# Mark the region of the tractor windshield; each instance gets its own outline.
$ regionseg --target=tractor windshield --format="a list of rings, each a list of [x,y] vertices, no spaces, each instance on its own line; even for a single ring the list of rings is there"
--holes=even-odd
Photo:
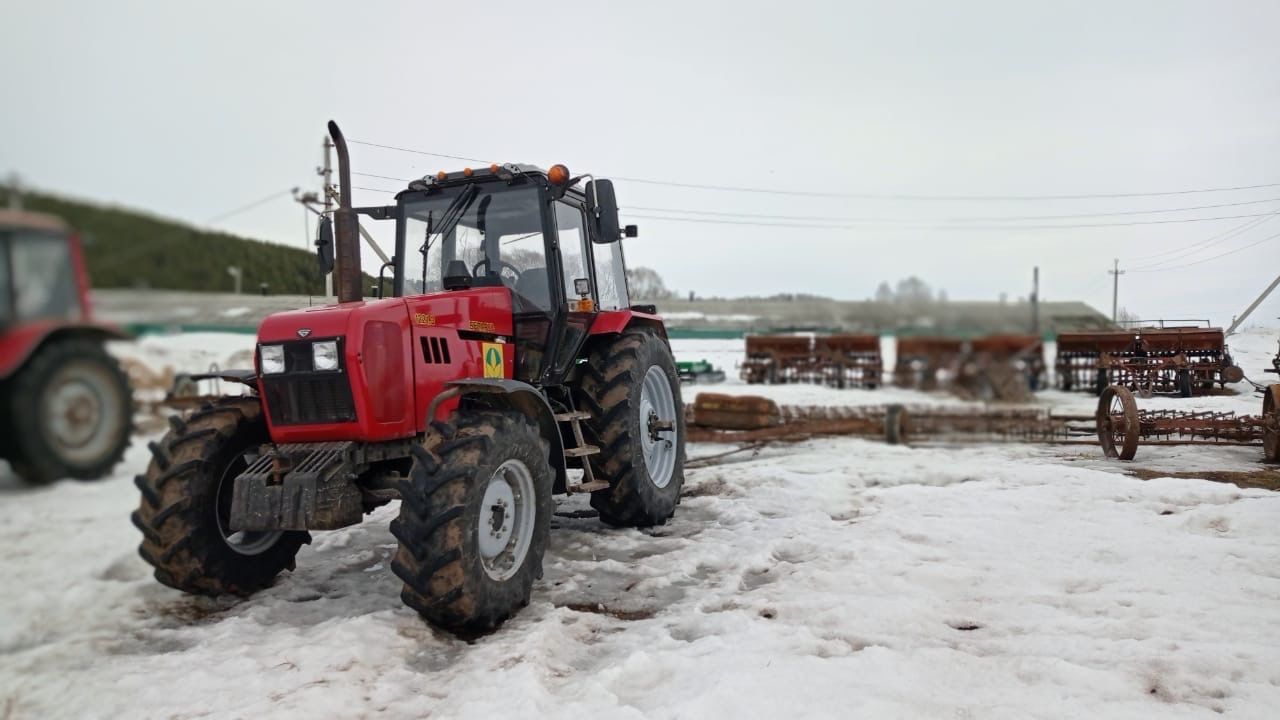
[[[551,306],[539,192],[532,186],[508,186],[502,183],[479,183],[468,186],[448,189],[424,199],[405,203],[403,224],[404,294],[428,293],[443,290],[445,276],[468,275],[476,285],[501,283],[512,289],[518,304],[529,310],[548,310]]]
[[[79,296],[67,238],[63,234],[21,229],[10,231],[0,229],[0,251],[4,256],[0,266],[0,290],[3,294],[0,304],[0,323],[10,320],[25,321],[48,319],[73,319],[80,316]]]

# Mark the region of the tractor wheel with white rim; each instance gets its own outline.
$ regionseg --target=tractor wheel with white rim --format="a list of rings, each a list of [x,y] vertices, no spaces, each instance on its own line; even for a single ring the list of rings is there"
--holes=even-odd
[[[589,457],[595,478],[610,481],[610,488],[592,493],[590,503],[599,513],[601,520],[613,526],[642,527],[664,524],[674,513],[684,479],[685,441],[685,419],[676,366],[666,341],[648,330],[629,330],[611,341],[597,345],[581,368],[577,394],[591,418],[581,423],[587,443],[599,447],[601,453]]]
[[[542,562],[549,536],[554,474],[549,459],[549,447],[532,421],[516,413],[471,411],[455,417],[452,423],[432,423],[443,440],[431,450],[421,446],[414,447],[414,463],[409,477],[401,482],[401,512],[390,528],[400,544],[391,569],[404,582],[401,599],[432,624],[452,632],[471,633],[489,631],[529,602],[534,582],[542,575]]]
[[[128,445],[132,429],[132,395],[125,375],[116,361],[98,342],[80,338],[54,340],[41,347],[11,381],[3,411],[9,416],[7,445],[11,447],[10,459],[15,471],[29,483],[42,484],[66,477],[82,480],[96,479],[108,474],[121,459]]]

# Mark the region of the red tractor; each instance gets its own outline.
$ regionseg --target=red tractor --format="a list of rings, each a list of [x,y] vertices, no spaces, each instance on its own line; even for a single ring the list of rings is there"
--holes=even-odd
[[[50,216],[14,210],[0,210],[0,457],[8,461],[15,472],[29,483],[45,483],[64,477],[88,480],[106,475],[122,457],[131,433],[132,401],[127,379],[115,359],[104,350],[103,341],[127,337],[115,328],[93,322],[88,297],[88,279],[79,241],[61,220]]]
[[[403,581],[402,600],[436,626],[465,633],[491,629],[528,601],[533,583],[541,575],[555,493],[590,493],[590,503],[608,525],[640,527],[661,524],[672,516],[683,483],[684,417],[676,368],[663,324],[652,306],[629,306],[621,240],[635,235],[634,227],[620,228],[612,183],[594,178],[581,187],[564,166],[494,165],[415,180],[388,206],[351,208],[350,162],[342,133],[329,123],[339,161],[340,207],[322,225],[317,243],[322,269],[334,271],[338,304],[271,315],[259,327],[255,369],[217,375],[249,386],[248,395],[223,398],[172,422],[171,432],[152,446],[153,460],[137,481],[143,498],[132,519],[144,536],[140,551],[161,583],[193,594],[248,594],[270,585],[314,532],[360,523],[365,513],[395,498],[402,502],[390,529],[400,544],[391,569]],[[362,289],[357,217],[395,221],[396,241],[386,296],[383,275],[366,300]]]

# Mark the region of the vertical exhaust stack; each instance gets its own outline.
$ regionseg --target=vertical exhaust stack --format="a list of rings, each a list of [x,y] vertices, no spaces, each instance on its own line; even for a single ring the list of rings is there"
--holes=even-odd
[[[340,202],[334,215],[335,247],[335,265],[334,270],[336,295],[339,303],[355,302],[363,299],[362,276],[357,216],[351,205],[352,192],[349,153],[343,134],[335,122],[331,121],[327,125],[338,157]]]

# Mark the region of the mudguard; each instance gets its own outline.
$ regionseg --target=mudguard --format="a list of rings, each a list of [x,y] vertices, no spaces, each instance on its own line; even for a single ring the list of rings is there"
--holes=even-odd
[[[448,390],[458,390],[463,399],[480,395],[495,396],[496,404],[505,405],[518,412],[535,419],[541,435],[548,441],[550,448],[550,460],[556,475],[554,487],[554,492],[563,492],[567,484],[567,471],[562,437],[553,411],[543,394],[531,385],[516,380],[501,378],[471,378],[444,383]],[[439,407],[433,402],[432,409]],[[428,417],[428,422],[436,418]]]

